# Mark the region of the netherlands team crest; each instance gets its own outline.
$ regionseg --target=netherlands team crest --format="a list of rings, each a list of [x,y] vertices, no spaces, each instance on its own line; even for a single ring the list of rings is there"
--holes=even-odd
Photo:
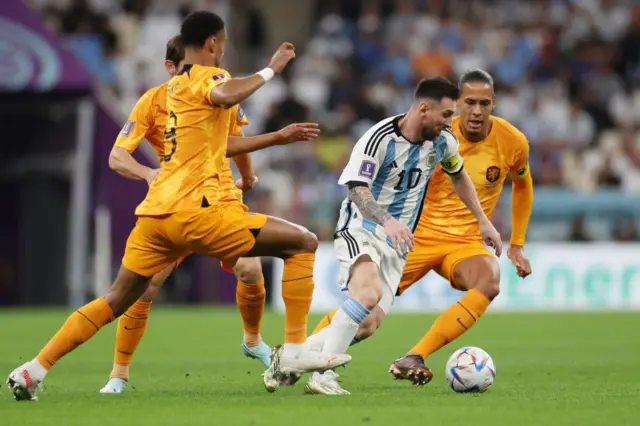
[[[486,177],[487,181],[491,183],[495,183],[499,179],[501,174],[501,170],[499,167],[495,166],[491,166],[487,168],[486,173]]]

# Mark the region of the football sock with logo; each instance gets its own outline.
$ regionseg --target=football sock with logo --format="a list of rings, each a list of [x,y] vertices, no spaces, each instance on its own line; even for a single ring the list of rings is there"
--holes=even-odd
[[[475,289],[471,289],[455,304],[449,308],[438,317],[428,332],[408,353],[421,355],[424,359],[461,335],[474,325],[477,320],[483,315],[491,301],[484,295]]]
[[[125,380],[129,380],[129,366],[139,343],[145,332],[151,305],[152,302],[146,302],[136,301],[120,318],[118,322],[113,369],[109,378],[119,378]]]
[[[107,301],[103,298],[99,298],[82,307],[69,316],[67,320],[60,329],[41,351],[35,359],[48,371],[58,360],[95,335],[100,328],[114,320],[113,312]]]
[[[326,355],[344,354],[347,349],[355,338],[359,324],[371,313],[359,302],[355,299],[349,297],[335,314],[331,323],[327,329],[328,330],[326,340],[322,352]]]
[[[286,310],[285,317],[285,337],[284,352],[286,356],[296,356],[302,349],[302,344],[307,340],[307,330],[308,314],[310,309],[314,286],[313,277],[313,269],[315,258],[315,254],[298,254],[285,259],[282,281],[282,295],[285,305]]]
[[[244,340],[245,344],[250,347],[260,344],[260,338],[261,322],[264,311],[266,299],[266,292],[264,284],[264,276],[261,275],[260,280],[254,284],[249,284],[238,279],[236,289],[236,297],[237,305],[240,311],[243,322],[243,327],[245,335]]]

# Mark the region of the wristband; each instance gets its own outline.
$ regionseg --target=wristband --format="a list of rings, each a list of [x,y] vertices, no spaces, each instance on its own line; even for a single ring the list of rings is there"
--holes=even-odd
[[[275,74],[274,70],[268,67],[267,67],[256,73],[258,75],[259,75],[267,82],[272,79],[275,75]]]

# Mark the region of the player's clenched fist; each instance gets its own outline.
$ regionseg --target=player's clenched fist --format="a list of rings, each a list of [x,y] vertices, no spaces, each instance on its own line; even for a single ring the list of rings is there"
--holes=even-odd
[[[295,57],[295,50],[293,44],[286,42],[284,42],[278,49],[273,56],[269,65],[269,69],[270,67],[276,73],[281,73],[291,60],[292,61]]]
[[[414,236],[410,229],[405,225],[393,218],[389,218],[384,224],[384,230],[391,239],[395,250],[402,253],[407,253],[407,249],[412,252],[414,248]]]

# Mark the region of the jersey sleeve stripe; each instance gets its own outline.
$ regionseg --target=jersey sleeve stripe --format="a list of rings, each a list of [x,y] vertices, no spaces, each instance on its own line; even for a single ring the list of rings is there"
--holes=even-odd
[[[364,151],[366,155],[374,157],[380,142],[384,136],[392,132],[393,130],[393,124],[394,123],[390,122],[378,128],[373,134],[367,143]]]

